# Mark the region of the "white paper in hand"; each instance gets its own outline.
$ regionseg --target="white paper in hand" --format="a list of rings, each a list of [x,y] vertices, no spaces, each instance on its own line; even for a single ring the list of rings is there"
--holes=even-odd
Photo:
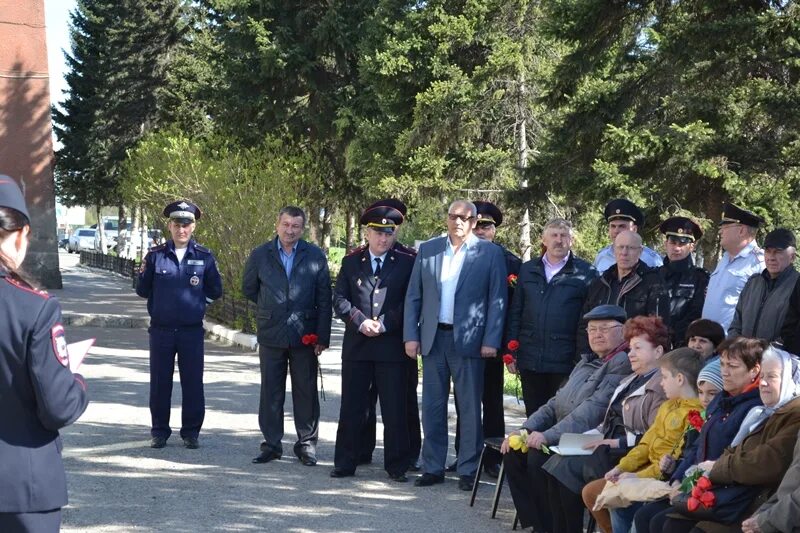
[[[591,455],[594,450],[588,450],[583,448],[585,445],[603,438],[596,433],[583,434],[579,433],[565,433],[561,435],[558,446],[551,446],[550,450],[562,456],[587,455]]]
[[[69,366],[71,371],[75,373],[81,365],[90,348],[95,342],[96,338],[91,338],[85,340],[69,344],[67,346],[69,358]]]

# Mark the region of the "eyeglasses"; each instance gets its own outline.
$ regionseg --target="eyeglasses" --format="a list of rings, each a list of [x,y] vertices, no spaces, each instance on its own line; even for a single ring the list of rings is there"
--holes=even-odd
[[[597,327],[587,327],[586,330],[588,334],[592,334],[596,333],[607,334],[611,330],[617,328],[622,327],[621,323],[613,326]]]
[[[459,220],[463,222],[467,222],[475,218],[476,217],[465,215],[461,215],[449,213],[447,218],[451,221],[454,221]]]
[[[614,250],[617,251],[623,252],[632,251],[636,251],[642,249],[642,245],[614,245]]]

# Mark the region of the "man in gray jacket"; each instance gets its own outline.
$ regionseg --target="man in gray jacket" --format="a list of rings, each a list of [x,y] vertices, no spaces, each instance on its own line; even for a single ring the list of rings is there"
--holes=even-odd
[[[509,450],[509,439],[505,440],[501,448],[510,489],[522,528],[533,527],[535,531],[553,531],[550,514],[547,504],[547,481],[542,466],[550,456],[541,451],[542,445],[555,445],[563,433],[584,431],[588,427],[595,427],[602,421],[612,394],[623,378],[632,373],[627,354],[627,345],[623,338],[622,327],[627,317],[624,309],[615,305],[599,305],[582,317],[589,322],[587,327],[591,353],[584,353],[565,384],[549,401],[530,416],[522,426],[528,433],[528,453]]]
[[[736,306],[731,324],[728,330],[728,337],[740,336],[762,338],[771,342],[780,338],[782,325],[786,316],[790,298],[800,274],[796,270],[793,265],[796,254],[796,240],[794,234],[788,229],[778,228],[768,233],[764,241],[764,252],[766,268],[761,272],[750,277],[743,289]]]
[[[259,410],[259,425],[265,440],[261,445],[261,453],[253,459],[253,463],[265,463],[281,457],[287,364],[291,374],[293,409],[297,439],[293,452],[305,466],[315,466],[320,411],[317,389],[318,356],[329,345],[332,319],[332,289],[327,260],[321,249],[301,239],[306,221],[305,213],[298,207],[288,206],[281,209],[276,226],[277,237],[252,250],[243,274],[242,293],[257,305],[257,330],[261,376],[261,390]]]

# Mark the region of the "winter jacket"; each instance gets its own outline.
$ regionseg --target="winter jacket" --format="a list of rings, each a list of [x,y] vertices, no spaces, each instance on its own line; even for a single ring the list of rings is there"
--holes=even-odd
[[[640,437],[653,425],[659,408],[666,399],[663,389],[660,383],[661,379],[660,370],[656,370],[648,381],[627,395],[622,401],[623,420],[627,434],[620,438],[620,448],[631,447],[637,444]],[[611,406],[617,397],[632,381],[638,377],[636,374],[631,374],[621,381],[612,395],[608,403],[604,420],[599,428],[602,432],[611,413]]]
[[[776,492],[758,509],[754,515],[762,533],[776,533],[780,532],[789,533],[800,533],[800,523],[798,519],[800,515],[800,434],[797,434],[792,462],[785,474]]]
[[[667,324],[669,320],[669,304],[667,292],[664,287],[662,279],[657,269],[650,268],[640,260],[635,270],[630,273],[622,280],[620,289],[616,299],[612,298],[611,289],[613,281],[618,278],[617,265],[613,266],[592,282],[580,316],[582,316],[598,305],[609,304],[619,305],[625,309],[628,317],[655,315],[661,316]],[[577,351],[582,353],[588,350],[588,336],[586,329],[588,321],[580,319],[577,330]]]
[[[789,266],[774,281],[766,269],[760,273],[754,275],[749,278],[742,291],[735,309],[733,319],[728,330],[728,336],[736,336],[741,335],[760,338],[770,341],[779,340],[792,293],[800,275],[793,266]]]
[[[689,467],[706,460],[715,460],[721,456],[725,448],[729,446],[739,429],[746,414],[754,407],[762,404],[757,385],[735,396],[730,395],[724,391],[716,396],[709,405],[707,409],[707,419],[698,437],[690,447],[684,450],[684,457],[678,464],[671,480],[682,480],[685,472]]]
[[[576,331],[588,290],[597,273],[589,263],[571,254],[566,264],[548,283],[542,258],[537,257],[523,264],[521,268],[507,323],[507,338],[519,340],[520,347],[516,355],[517,368],[546,373],[569,374],[575,365],[576,356],[581,352],[576,352]]]
[[[629,451],[627,455],[620,460],[618,467],[624,472],[636,472],[638,477],[647,478],[660,478],[661,474],[659,463],[662,457],[667,454],[672,455],[683,447],[684,436],[687,425],[687,415],[691,410],[701,411],[702,407],[699,400],[695,398],[688,399],[681,398],[664,401],[659,408],[655,420],[637,445]]]
[[[556,444],[563,433],[571,433],[582,432],[596,427],[602,420],[612,394],[620,382],[632,372],[626,351],[627,347],[623,344],[622,349],[605,362],[595,354],[591,353],[583,355],[566,382],[548,402],[530,415],[522,427],[530,431],[542,432],[548,444]]]
[[[693,321],[700,318],[705,299],[705,294],[709,279],[709,273],[705,270],[694,265],[691,254],[684,259],[677,261],[671,261],[665,256],[663,265],[659,269],[669,300],[671,337],[673,348],[685,345],[685,335],[689,325]]]

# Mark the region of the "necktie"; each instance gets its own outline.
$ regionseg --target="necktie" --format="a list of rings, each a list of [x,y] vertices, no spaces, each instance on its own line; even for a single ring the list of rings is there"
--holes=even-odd
[[[374,276],[377,277],[380,275],[381,269],[381,259],[379,258],[375,258],[376,266],[374,270]]]

